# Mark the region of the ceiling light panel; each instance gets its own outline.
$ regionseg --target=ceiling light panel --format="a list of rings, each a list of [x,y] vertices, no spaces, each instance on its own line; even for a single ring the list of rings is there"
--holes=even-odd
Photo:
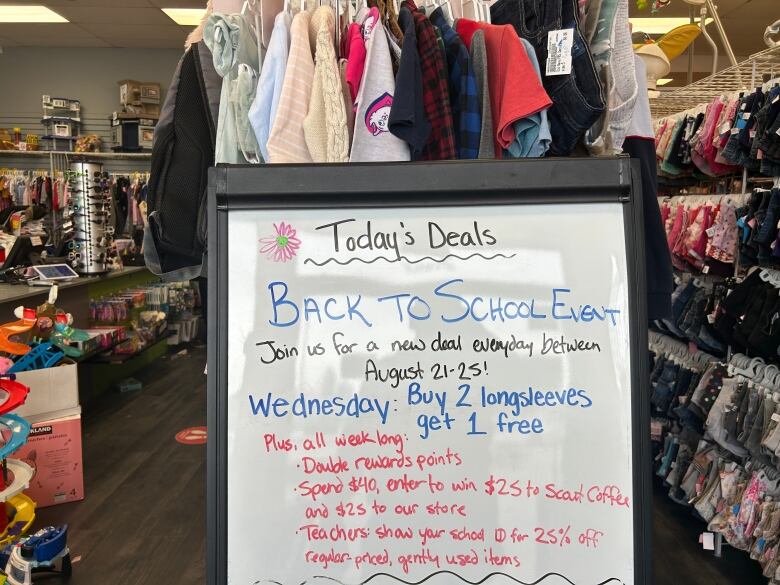
[[[205,9],[195,8],[161,8],[162,11],[176,23],[183,26],[195,26],[199,25],[205,13]]]
[[[0,23],[66,23],[70,21],[45,6],[41,5],[0,5]]]

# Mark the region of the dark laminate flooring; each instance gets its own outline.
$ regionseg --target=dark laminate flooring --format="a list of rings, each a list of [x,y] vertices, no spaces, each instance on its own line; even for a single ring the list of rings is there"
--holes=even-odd
[[[185,427],[205,425],[205,350],[194,349],[186,357],[162,359],[137,377],[145,383],[142,392],[127,396],[114,396],[85,417],[83,431],[86,500],[40,510],[36,526],[69,522],[72,554],[81,558],[74,566],[73,585],[184,585],[205,583],[205,446],[183,446],[174,441],[174,434]],[[693,518],[688,510],[670,501],[657,485],[654,500],[655,585],[765,585],[758,565],[744,553],[724,546],[723,558],[718,559],[698,545],[698,535],[703,529],[703,523]]]
[[[143,391],[130,395],[116,395],[84,418],[83,443],[86,497],[84,501],[41,509],[35,527],[66,522],[70,525],[69,539],[72,555],[82,557],[73,567],[72,585],[159,585],[200,584],[205,582],[205,513],[206,445],[184,446],[174,441],[174,435],[185,427],[206,425],[205,349],[196,349],[183,357],[162,359],[136,376],[144,383]]]

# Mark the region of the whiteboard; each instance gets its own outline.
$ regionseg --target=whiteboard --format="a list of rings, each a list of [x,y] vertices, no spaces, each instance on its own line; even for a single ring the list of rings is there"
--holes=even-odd
[[[552,585],[634,583],[634,516],[629,286],[623,206],[615,202],[572,205],[509,205],[491,206],[236,210],[227,218],[227,582],[233,585],[322,583],[365,584],[490,582]]]

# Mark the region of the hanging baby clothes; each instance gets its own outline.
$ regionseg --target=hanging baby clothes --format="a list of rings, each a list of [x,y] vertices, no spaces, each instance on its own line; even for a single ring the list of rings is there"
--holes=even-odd
[[[405,161],[410,160],[409,149],[406,143],[389,132],[388,125],[395,89],[395,82],[387,37],[379,18],[379,11],[373,7],[362,22],[363,37],[366,41],[366,64],[356,102],[357,108],[350,162]]]
[[[468,47],[475,32],[480,29],[484,31],[487,50],[491,107],[493,118],[495,147],[497,156],[517,139],[514,123],[550,107],[552,102],[542,86],[522,43],[512,27],[508,25],[497,26],[463,19],[456,22],[456,29]]]
[[[515,139],[506,150],[511,157],[518,158],[530,158],[543,157],[549,149],[551,142],[551,135],[546,108],[523,119],[514,122]],[[532,45],[526,39],[521,39],[529,59],[535,70],[541,85],[541,74],[538,62]]]
[[[426,116],[423,95],[423,86],[420,59],[417,50],[417,39],[414,18],[409,6],[402,6],[399,12],[399,24],[403,32],[403,41],[401,57],[396,79],[396,88],[389,121],[389,129],[392,134],[405,141],[409,146],[412,160],[419,160],[431,131],[431,126]]]
[[[312,159],[306,143],[303,125],[310,103],[314,74],[313,48],[310,43],[309,32],[310,12],[303,11],[296,14],[291,23],[290,36],[290,49],[277,111],[267,145],[270,163],[311,163]]]
[[[434,26],[431,22],[416,6],[412,0],[406,0],[403,4],[409,7],[414,17],[423,83],[423,94],[426,116],[431,126],[431,132],[421,155],[422,160],[445,160],[457,158],[454,127],[447,80],[447,70],[446,61],[438,43]]]
[[[314,38],[315,52],[315,71],[309,108],[303,124],[305,140],[313,162],[349,162],[349,141],[346,114],[334,44],[335,11],[330,6],[322,5],[312,15],[309,27],[310,38]]]
[[[257,46],[254,34],[250,26],[241,14],[225,15],[213,12],[205,25],[204,40],[212,53],[215,70],[223,79],[220,102],[215,149],[215,163],[250,163],[239,146],[239,125],[248,126],[248,112],[237,112],[236,108],[240,106],[239,93],[242,89],[246,91],[251,87],[251,83],[243,83],[239,88],[237,84],[240,69],[239,65],[243,64],[254,70],[259,69]],[[243,71],[242,78],[247,74]]]
[[[365,65],[366,53],[366,48],[362,33],[360,24],[354,22],[349,25],[343,41],[342,54],[346,56],[346,67],[345,76],[351,98],[350,105],[354,112],[355,104]]]
[[[449,94],[456,131],[455,136],[459,159],[477,159],[479,152],[481,125],[481,105],[479,100],[475,76],[468,50],[460,37],[445,19],[442,8],[440,7],[431,13],[430,19],[440,32],[445,46],[445,53],[449,76]]]
[[[478,30],[473,34],[470,50],[470,55],[474,70],[481,107],[480,111],[481,119],[480,142],[478,159],[495,159],[495,153],[493,135],[493,119],[491,109],[491,99],[489,87],[489,79],[488,62],[484,36],[484,31]]]
[[[544,88],[554,103],[549,112],[551,131],[553,138],[550,151],[555,156],[565,156],[571,154],[585,131],[595,123],[605,108],[604,94],[593,64],[592,57],[579,30],[579,8],[576,0],[499,0],[490,6],[492,23],[512,25],[518,34],[532,43],[541,66],[546,69],[548,36],[551,31],[570,28],[573,33],[573,47],[570,73],[562,75],[543,75]],[[488,50],[490,56],[490,44],[488,38]],[[497,115],[495,107],[492,114]]]
[[[255,98],[249,111],[249,119],[255,133],[263,160],[268,161],[269,157],[267,145],[278,107],[285,75],[290,46],[290,29],[292,21],[292,16],[288,11],[282,11],[275,17],[274,26],[260,75]]]

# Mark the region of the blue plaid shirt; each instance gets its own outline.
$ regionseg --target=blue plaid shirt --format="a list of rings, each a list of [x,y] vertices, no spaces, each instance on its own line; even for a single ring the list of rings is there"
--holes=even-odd
[[[477,85],[473,68],[468,51],[463,41],[454,29],[447,22],[440,7],[430,14],[430,20],[440,31],[444,41],[448,68],[450,101],[452,106],[454,122],[456,129],[456,147],[460,159],[478,159],[481,131],[481,102],[479,98]]]

